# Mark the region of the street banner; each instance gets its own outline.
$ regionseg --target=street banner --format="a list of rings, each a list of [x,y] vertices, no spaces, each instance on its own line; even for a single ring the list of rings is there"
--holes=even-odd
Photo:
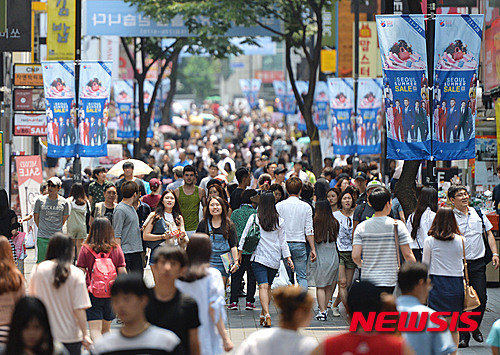
[[[430,149],[431,143],[430,131],[429,94],[428,84],[426,44],[423,15],[381,15],[376,18],[382,65],[384,74],[384,98],[387,121],[387,158],[403,160],[429,160],[431,155]]]
[[[296,81],[296,87],[299,94],[302,98],[302,94],[304,94],[304,95],[308,92],[309,88],[309,83],[305,81]],[[301,112],[297,109],[299,117],[298,128],[301,131],[306,131],[306,124]]]
[[[78,120],[79,135],[78,152],[81,157],[96,157],[107,156],[107,126],[109,115],[109,100],[110,96],[112,72],[111,73],[112,62],[108,61],[82,61],[80,65],[79,115]]]
[[[477,72],[481,47],[481,43],[484,15],[437,15],[436,24],[434,66],[435,72],[433,100],[437,109],[434,115],[435,125],[438,129],[433,138],[433,155],[436,160],[447,160],[470,159],[475,158],[475,129],[476,107],[476,90],[478,81]]]
[[[60,158],[61,157],[75,157],[77,152],[76,149],[76,118],[75,85],[74,61],[48,61],[42,63],[43,80],[46,103],[48,157]]]
[[[262,81],[259,79],[240,79],[239,81],[240,87],[245,98],[246,98],[251,109],[255,109],[258,108],[258,96],[260,89]]]
[[[319,131],[328,130],[328,103],[329,99],[328,92],[328,86],[326,82],[318,81],[316,84],[314,100],[313,107],[313,119]]]
[[[118,123],[117,136],[119,138],[134,138],[136,127],[133,111],[133,80],[119,80],[113,82],[116,114]]]
[[[34,156],[16,156],[15,159],[18,182],[19,200],[21,208],[21,216],[28,216],[33,210],[35,202],[40,193],[40,186],[43,182],[41,159],[40,155]]]
[[[357,105],[358,111],[356,128],[357,136],[357,152],[359,155],[370,154],[381,154],[381,129],[382,123],[379,114],[382,104],[382,78],[359,78],[358,85]]]
[[[278,111],[286,115],[291,115],[295,114],[297,109],[296,106],[296,102],[292,87],[290,83],[286,81],[277,80],[273,81],[273,86],[277,100],[277,107]]]
[[[75,58],[76,15],[76,0],[47,0],[47,59],[52,60],[74,60]]]
[[[353,78],[328,78],[328,83],[330,103],[330,110],[332,123],[333,150],[334,154],[351,155],[356,152],[356,144],[354,132],[354,126],[355,122],[352,118],[354,107],[354,95]]]
[[[148,111],[155,85],[152,81],[148,80],[144,80],[144,96],[143,94],[144,101],[144,112]],[[153,130],[155,122],[154,119],[154,111],[153,111],[147,131],[147,138],[152,138],[154,135]],[[136,127],[136,138],[139,138],[140,126],[140,117],[139,110],[137,110]],[[136,86],[136,94],[139,98],[138,86]],[[158,95],[156,99],[158,101]]]

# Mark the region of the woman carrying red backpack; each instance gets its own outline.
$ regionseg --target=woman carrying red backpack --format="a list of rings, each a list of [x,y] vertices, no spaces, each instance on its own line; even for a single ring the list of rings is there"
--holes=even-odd
[[[126,273],[124,253],[121,248],[115,241],[113,227],[107,218],[99,217],[94,220],[91,226],[89,235],[82,247],[78,257],[77,266],[86,273],[86,282],[92,306],[91,308],[87,309],[87,318],[89,325],[91,339],[94,341],[110,330],[111,322],[115,317],[111,305],[111,287],[118,273]]]

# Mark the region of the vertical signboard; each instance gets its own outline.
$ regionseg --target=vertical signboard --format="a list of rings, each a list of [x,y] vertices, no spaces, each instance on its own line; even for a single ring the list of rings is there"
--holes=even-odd
[[[5,30],[0,32],[0,48],[2,52],[15,51],[20,51],[31,52],[31,33],[32,29],[31,18],[33,18],[29,15],[31,12],[31,0],[7,0],[7,26]]]
[[[376,24],[374,21],[360,21],[359,38],[354,40],[354,45],[358,44],[359,50],[359,77],[363,77],[368,78],[382,76],[377,37]]]
[[[437,15],[436,22],[434,68],[435,72],[434,85],[434,95],[433,99],[439,112],[433,116],[437,119],[438,133],[433,136],[433,154],[436,160],[447,160],[470,159],[475,158],[475,129],[476,107],[476,89],[478,84],[477,73],[481,44],[484,15]]]
[[[330,103],[331,120],[333,141],[333,148],[334,154],[347,154],[351,155],[355,153],[356,149],[355,143],[356,144],[354,132],[355,124],[352,115],[354,107],[354,99],[353,78],[329,78],[328,83]]]
[[[79,109],[78,124],[80,138],[78,146],[78,151],[81,157],[99,157],[107,155],[107,126],[109,115],[109,99],[111,87],[111,79],[112,75],[111,68],[112,62],[81,62],[80,67]],[[72,122],[68,119],[68,131]]]
[[[357,106],[358,112],[356,128],[357,142],[357,152],[359,155],[368,154],[381,154],[381,129],[382,123],[379,114],[381,108],[382,90],[382,78],[376,78],[374,79],[359,79],[358,84]]]
[[[240,79],[239,82],[242,92],[249,104],[252,109],[256,109],[258,106],[258,96],[260,89],[262,81],[259,79]]]
[[[424,19],[424,15],[383,15],[376,18],[382,65],[383,69],[384,99],[386,106],[387,128],[387,158],[405,160],[429,160],[431,155],[430,147],[429,104],[429,92],[427,74],[427,62]]]
[[[47,59],[52,60],[75,60],[75,46],[76,24],[76,0],[47,0]]]
[[[40,186],[43,182],[41,159],[40,156],[16,156],[15,158],[18,183],[19,198],[21,209],[21,214],[25,216],[31,213],[33,210],[35,202],[40,190]]]
[[[115,107],[118,123],[118,127],[117,134],[118,138],[135,138],[135,121],[133,113],[133,80],[120,80],[113,83],[114,89]]]

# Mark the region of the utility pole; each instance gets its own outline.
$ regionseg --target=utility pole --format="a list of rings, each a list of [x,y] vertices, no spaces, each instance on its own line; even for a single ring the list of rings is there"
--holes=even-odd
[[[433,131],[434,127],[433,120],[433,111],[434,113],[433,100],[434,94],[432,91],[434,87],[433,80],[434,82],[434,52],[435,28],[436,0],[427,0],[427,29],[426,33],[427,57],[428,81],[429,94],[427,98],[429,102],[430,119],[431,159],[427,161],[427,175],[425,178],[425,183],[437,189],[438,187],[436,168],[436,162],[433,156]]]
[[[76,0],[76,7],[75,5],[76,12],[75,45],[75,98],[77,117],[79,117],[78,110],[79,112],[79,94],[80,72],[81,48],[81,32],[82,10],[82,0]],[[82,173],[80,155],[79,157],[78,153],[74,159],[73,166],[73,182],[82,182]],[[78,128],[78,123],[77,121],[76,129],[77,133],[77,137],[79,137]]]
[[[354,0],[354,12],[355,16],[354,33],[354,76],[353,74],[354,82],[354,116],[357,122],[358,108],[357,102],[358,94],[358,90],[359,68],[359,15],[360,11],[359,6],[359,0]],[[359,165],[359,158],[356,152],[353,161],[353,171],[354,173]]]

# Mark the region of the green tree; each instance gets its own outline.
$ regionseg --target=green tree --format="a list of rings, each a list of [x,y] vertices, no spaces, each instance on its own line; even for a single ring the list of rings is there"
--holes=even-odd
[[[179,71],[179,79],[185,86],[184,92],[194,93],[198,101],[201,101],[214,93],[216,76],[220,71],[220,64],[219,62],[208,57],[190,57],[185,59],[184,58]]]

